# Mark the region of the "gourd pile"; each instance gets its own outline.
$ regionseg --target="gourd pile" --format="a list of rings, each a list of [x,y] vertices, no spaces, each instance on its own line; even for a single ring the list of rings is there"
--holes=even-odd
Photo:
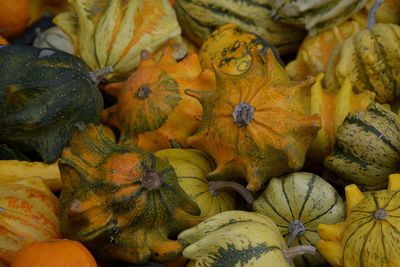
[[[400,101],[400,0],[354,0],[344,1],[322,0],[67,0],[0,0],[0,267],[75,266],[196,266],[200,267],[235,266],[323,266],[346,267],[378,266],[391,267],[400,266]]]

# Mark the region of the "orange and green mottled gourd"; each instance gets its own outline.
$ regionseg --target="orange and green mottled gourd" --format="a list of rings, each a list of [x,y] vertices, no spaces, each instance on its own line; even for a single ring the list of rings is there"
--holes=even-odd
[[[154,260],[163,262],[173,260],[181,254],[183,247],[179,241],[169,239],[182,231],[199,223],[203,218],[195,215],[200,213],[199,208],[179,186],[175,172],[166,160],[162,160],[151,153],[129,144],[117,145],[115,141],[115,137],[110,129],[104,126],[94,126],[90,124],[86,126],[79,125],[72,137],[68,148],[64,150],[59,164],[63,185],[60,197],[60,209],[61,231],[65,237],[82,242],[96,256],[107,261],[115,260],[141,264]]]
[[[321,224],[317,227],[321,239],[317,244],[317,249],[333,267],[365,267],[370,266],[395,267],[399,266],[400,258],[400,238],[399,234],[400,220],[400,174],[391,174],[389,178],[388,190],[375,191],[362,193],[356,185],[350,185],[345,188],[347,203],[347,217],[345,221],[340,223],[331,225]]]
[[[309,108],[310,86],[312,78],[301,83],[292,82],[285,71],[276,60],[271,50],[267,49],[264,61],[258,54],[257,50],[253,47],[252,54],[252,63],[248,70],[238,75],[227,75],[215,67],[217,90],[206,92],[191,90],[185,91],[190,95],[199,99],[203,107],[203,114],[199,129],[196,134],[188,138],[189,144],[211,155],[217,163],[217,168],[207,175],[212,180],[242,178],[247,179],[249,191],[257,191],[265,179],[299,169],[303,166],[306,152],[321,125],[319,115],[311,115]]]
[[[215,85],[215,78],[211,71],[202,72],[197,54],[189,54],[182,61],[178,62],[174,59],[171,49],[166,48],[162,57],[157,63],[152,55],[145,51],[142,54],[142,61],[139,67],[125,83],[117,83],[108,85],[104,90],[118,99],[117,103],[103,111],[103,122],[118,128],[121,132],[120,142],[134,142],[142,148],[152,151],[173,147],[187,147],[186,138],[194,133],[198,127],[203,109],[198,101],[184,93],[185,88],[196,88],[200,90],[213,89]]]

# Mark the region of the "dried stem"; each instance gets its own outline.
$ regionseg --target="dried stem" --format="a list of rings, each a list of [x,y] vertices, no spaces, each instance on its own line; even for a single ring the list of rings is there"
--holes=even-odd
[[[384,0],[376,0],[373,5],[369,12],[368,17],[368,24],[367,28],[370,30],[375,26],[376,22],[376,14],[381,5],[383,4]]]
[[[94,85],[98,85],[105,76],[113,72],[113,70],[112,66],[106,66],[106,67],[95,70],[94,71],[89,73],[89,76]]]
[[[313,254],[313,256],[316,252],[316,248],[312,246],[308,245],[299,245],[297,246],[288,248],[283,251],[286,259],[287,259],[288,262],[292,262],[293,259],[298,256],[305,254]]]
[[[228,181],[213,181],[209,182],[209,189],[213,196],[217,195],[219,190],[220,191],[225,189],[231,190],[238,193],[239,194],[245,199],[247,203],[252,203],[254,200],[254,198],[250,191],[247,188],[236,182]]]

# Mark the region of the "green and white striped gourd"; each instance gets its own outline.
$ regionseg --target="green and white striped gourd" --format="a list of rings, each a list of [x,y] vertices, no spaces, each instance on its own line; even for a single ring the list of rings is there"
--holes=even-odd
[[[304,245],[309,245],[316,246],[319,237],[317,233],[317,228],[320,223],[329,224],[337,223],[345,217],[345,208],[342,199],[333,187],[327,182],[320,177],[314,174],[305,172],[297,172],[278,178],[272,179],[266,189],[252,204],[253,210],[257,212],[265,215],[277,224],[279,230],[284,237],[289,246]],[[323,257],[318,253],[315,255],[306,254],[296,258],[294,260],[296,266],[322,266],[327,264]]]

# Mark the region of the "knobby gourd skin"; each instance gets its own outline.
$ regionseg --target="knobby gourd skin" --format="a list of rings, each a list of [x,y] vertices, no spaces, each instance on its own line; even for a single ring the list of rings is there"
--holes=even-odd
[[[103,98],[96,86],[85,65],[79,58],[60,51],[49,49],[41,49],[27,46],[7,45],[0,47],[0,93],[0,152],[6,159],[13,158],[28,160],[42,160],[46,162],[53,162],[59,157],[63,148],[67,143],[71,133],[71,129],[76,122],[80,121],[86,123],[98,123],[103,106]]]
[[[223,25],[230,23],[237,25],[240,30],[256,34],[274,45],[281,54],[284,55],[295,51],[305,36],[305,32],[303,29],[294,27],[290,25],[273,20],[271,16],[271,7],[270,9],[271,0],[249,0],[245,1],[237,0],[203,0],[199,1],[189,0],[177,0],[174,6],[178,19],[183,31],[184,35],[199,46],[218,28]]]
[[[340,223],[331,225],[321,224],[318,227],[318,233],[321,238],[317,245],[317,249],[333,267],[352,267],[373,266],[396,267],[400,261],[400,245],[398,231],[400,224],[399,214],[400,198],[400,174],[393,174],[389,176],[389,184],[387,190],[366,192],[362,193],[356,185],[348,185],[345,189],[347,203],[346,208],[347,217],[345,221]]]
[[[115,137],[110,129],[104,126],[94,126],[90,124],[86,126],[79,125],[70,140],[69,147],[64,150],[59,164],[63,187],[60,197],[60,209],[61,231],[65,237],[77,240],[85,244],[98,259],[122,261],[140,264],[153,260],[164,262],[174,259],[181,254],[183,247],[179,241],[169,239],[187,228],[192,227],[204,219],[197,215],[201,212],[199,208],[179,186],[175,172],[168,162],[159,158],[152,154],[130,144],[116,144]]]
[[[252,63],[248,70],[238,75],[229,75],[214,67],[218,88],[214,91],[204,91],[186,90],[187,94],[195,97],[200,100],[203,108],[203,113],[199,128],[195,134],[188,138],[188,143],[212,156],[217,164],[217,168],[207,176],[212,180],[244,178],[248,181],[247,188],[252,191],[257,191],[265,179],[299,169],[303,166],[305,154],[321,125],[319,114],[310,115],[309,106],[309,87],[313,80],[307,80],[301,83],[292,82],[285,71],[276,60],[271,50],[267,50],[264,60],[259,56],[256,48],[252,48]]]
[[[357,185],[363,190],[377,190],[385,188],[388,182],[387,178],[389,174],[397,171],[400,160],[400,139],[399,135],[400,123],[400,119],[398,115],[377,103],[369,106],[366,111],[355,112],[348,115],[341,126],[337,129],[336,144],[333,153],[324,159],[324,166],[336,174],[331,182],[344,186],[353,183]]]

